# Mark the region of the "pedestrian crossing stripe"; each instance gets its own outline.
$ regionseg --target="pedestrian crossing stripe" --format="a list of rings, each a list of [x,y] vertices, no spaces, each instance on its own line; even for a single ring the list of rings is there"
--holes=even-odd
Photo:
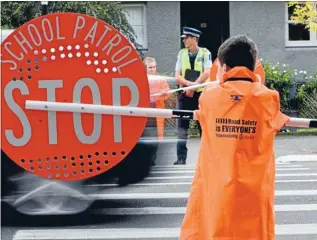
[[[165,170],[154,170],[150,172],[152,173],[150,174],[176,174],[189,173],[193,173],[196,171],[194,170],[171,170],[173,171]],[[302,170],[304,171],[311,170],[310,168],[276,168],[276,171],[295,171]]]
[[[152,169],[178,169],[187,168],[191,168],[195,169],[196,167],[196,165],[194,164],[187,164],[185,165],[157,165],[152,167]],[[289,162],[282,162],[278,161],[280,162],[276,162],[276,166],[286,167],[291,166],[298,167],[303,165],[298,165],[298,163],[294,164],[292,164]]]
[[[316,162],[317,160],[317,154],[314,154],[310,155],[288,155],[280,157],[275,161],[277,161],[281,163],[301,162]]]
[[[178,238],[180,232],[180,228],[111,228],[95,229],[91,228],[87,229],[69,229],[63,228],[65,229],[51,229],[29,230],[18,230],[13,237],[13,240],[83,240],[88,240],[122,239],[155,239]],[[308,235],[317,234],[317,224],[285,224],[281,225],[275,225],[276,234],[277,236],[288,235]]]
[[[170,186],[187,185],[191,185],[192,183],[192,181],[188,181],[186,182],[147,182],[130,184],[129,186]],[[317,179],[289,179],[285,180],[276,180],[275,183],[300,183],[317,182]],[[92,184],[89,186],[94,187],[106,187],[104,188],[111,187],[116,187],[119,185],[115,183],[107,183],[105,184]]]
[[[180,199],[185,198],[186,200],[189,196],[189,192],[159,192],[161,193],[155,192],[152,192],[148,193],[115,193],[111,194],[105,193],[106,194],[101,193],[97,193],[96,195],[95,193],[87,195],[91,198],[95,200],[99,199],[100,200],[116,200],[133,199],[131,200],[140,199]],[[275,191],[275,196],[317,196],[317,190],[313,189],[308,189],[310,190],[279,190]]]
[[[184,179],[193,179],[193,175],[190,175],[186,176],[157,176],[153,177],[151,176],[144,179],[146,180],[167,180]],[[276,173],[275,176],[278,177],[298,177],[313,176],[317,176],[317,173]]]

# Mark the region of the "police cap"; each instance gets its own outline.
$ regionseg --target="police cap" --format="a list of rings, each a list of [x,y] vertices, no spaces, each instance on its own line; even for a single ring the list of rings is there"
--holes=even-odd
[[[199,38],[202,33],[202,32],[197,29],[189,27],[183,27],[183,35],[182,33],[181,38],[191,37],[195,37]]]

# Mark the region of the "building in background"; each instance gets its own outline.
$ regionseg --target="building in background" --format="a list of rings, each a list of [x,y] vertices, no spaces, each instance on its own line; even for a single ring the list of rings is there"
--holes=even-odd
[[[0,38],[1,36],[1,43],[16,29],[0,29],[1,33]]]
[[[310,75],[316,72],[317,64],[317,33],[310,32],[302,25],[296,25],[288,18],[291,11],[288,7],[286,2],[257,2],[243,2],[239,1],[227,2],[217,2],[211,1],[197,2],[177,1],[167,2],[152,1],[144,2],[126,2],[125,0],[122,4],[127,13],[128,20],[135,30],[137,34],[139,43],[143,45],[143,51],[145,56],[153,56],[157,59],[159,71],[170,75],[174,74],[174,70],[177,54],[181,47],[183,47],[180,37],[181,33],[181,27],[186,25],[200,29],[203,33],[200,40],[200,45],[209,49],[212,53],[214,61],[218,49],[222,42],[231,36],[239,34],[245,34],[250,37],[258,44],[260,57],[273,63],[278,63],[289,64],[291,68],[305,70]]]

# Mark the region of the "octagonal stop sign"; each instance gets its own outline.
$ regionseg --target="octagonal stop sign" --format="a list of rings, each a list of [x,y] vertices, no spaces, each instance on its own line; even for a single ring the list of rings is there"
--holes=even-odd
[[[117,30],[105,22],[86,15],[71,13],[61,13],[43,16],[28,22],[17,29],[1,44],[2,85],[1,86],[2,144],[1,148],[14,162],[23,168],[41,177],[64,180],[76,180],[88,178],[102,173],[113,167],[126,157],[135,145],[142,134],[146,121],[146,117],[127,117],[82,113],[25,110],[25,100],[32,100],[58,102],[91,103],[95,104],[145,107],[149,107],[149,87],[146,73],[139,55],[127,39]]]

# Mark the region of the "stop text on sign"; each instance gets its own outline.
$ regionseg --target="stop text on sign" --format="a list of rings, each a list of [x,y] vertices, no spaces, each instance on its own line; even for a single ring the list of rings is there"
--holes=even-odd
[[[25,112],[16,102],[13,96],[13,91],[18,90],[23,95],[27,95],[31,94],[27,85],[21,81],[11,81],[5,86],[4,97],[9,108],[18,118],[23,128],[23,133],[21,137],[16,137],[13,129],[5,129],[5,137],[10,144],[17,147],[25,146],[32,139],[32,130],[30,122]],[[122,87],[127,87],[131,94],[130,103],[124,106],[136,107],[139,103],[140,95],[138,87],[132,79],[128,78],[112,78],[112,101],[114,106],[122,106],[121,100],[122,98]],[[90,135],[86,135],[83,130],[83,125],[81,119],[81,113],[77,113],[73,112],[73,125],[77,138],[81,143],[88,144],[93,144],[98,141],[102,133],[102,116],[99,114],[94,114],[94,119],[93,130]],[[101,105],[101,96],[99,87],[95,80],[91,78],[81,78],[74,85],[72,96],[74,103],[80,103],[83,90],[86,86],[91,91],[93,104]],[[45,101],[56,102],[56,91],[62,90],[63,86],[63,80],[38,80],[38,88],[46,90],[47,100]],[[56,112],[52,111],[48,111],[48,128],[49,144],[58,144]],[[113,134],[114,142],[122,142],[122,116],[113,116]]]

